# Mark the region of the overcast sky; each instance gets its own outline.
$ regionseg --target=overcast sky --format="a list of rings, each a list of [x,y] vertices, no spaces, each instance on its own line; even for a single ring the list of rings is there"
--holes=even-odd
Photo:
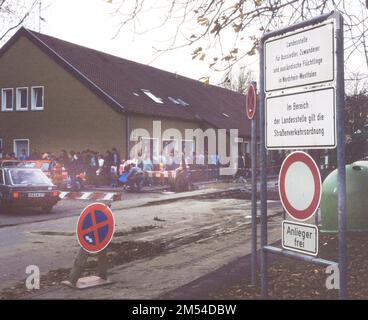
[[[171,51],[157,57],[157,52],[154,48],[166,48],[171,38],[170,34],[175,28],[174,22],[162,28],[144,33],[136,36],[132,26],[125,28],[114,38],[122,17],[113,13],[120,0],[113,0],[112,5],[106,0],[42,0],[42,17],[46,20],[41,25],[41,32],[58,38],[102,51],[144,64],[149,64],[155,67],[196,79],[206,76],[210,76],[211,83],[215,84],[221,81],[223,73],[211,71],[208,67],[208,63],[191,59],[191,53],[194,49],[188,47]],[[150,11],[144,14],[138,29],[143,30],[148,30],[157,25],[162,12],[157,11]],[[38,20],[38,10],[34,9],[34,15],[27,21],[26,26],[36,31],[39,29]],[[257,59],[253,57],[247,61],[247,67],[254,70],[258,69]]]
[[[149,64],[155,67],[186,76],[197,79],[203,76],[209,75],[209,70],[207,64],[192,59],[190,54],[193,49],[186,48],[173,51],[164,54],[157,58],[153,61],[156,52],[154,48],[161,48],[167,44],[167,37],[164,29],[151,31],[141,35],[135,35],[131,25],[124,29],[114,38],[118,28],[121,18],[113,13],[116,6],[107,2],[107,0],[43,0],[43,5],[42,16],[46,21],[41,23],[41,32],[58,38],[102,51],[131,60],[145,64]],[[155,14],[151,14],[142,24],[146,29],[157,24]],[[27,23],[28,27],[37,31],[39,27],[37,13]],[[212,78],[220,78],[220,74],[215,73]]]
[[[157,52],[154,48],[162,48],[167,47],[175,29],[175,21],[171,21],[161,28],[154,29],[162,19],[164,12],[160,6],[166,0],[146,0],[149,4],[159,8],[150,8],[146,10],[137,26],[138,31],[151,30],[138,36],[131,25],[125,28],[114,38],[123,17],[113,14],[121,0],[112,0],[112,4],[107,0],[42,0],[42,17],[46,20],[41,25],[41,32],[55,37],[145,64],[149,64],[155,67],[196,79],[210,75],[210,82],[215,85],[221,81],[223,73],[211,71],[208,67],[208,63],[197,60],[192,60],[191,53],[195,48],[191,47],[169,51],[155,59]],[[253,71],[257,77],[258,71],[258,56],[256,55],[241,62],[238,68],[242,65],[247,69]],[[365,71],[367,67],[364,61],[359,57],[350,60],[349,71]],[[38,7],[33,10],[33,14],[26,23],[26,26],[36,31],[39,29]],[[238,48],[244,52],[249,50],[247,41],[242,41]],[[184,26],[186,33],[190,34],[190,28],[196,27],[196,23]],[[218,54],[220,47],[212,47],[212,52]],[[225,36],[223,41],[224,45],[232,35]],[[29,5],[36,0],[23,0]],[[345,0],[350,4],[358,0]],[[133,0],[126,1],[135,4]],[[247,34],[252,32],[247,30]],[[227,44],[231,46],[232,42]]]

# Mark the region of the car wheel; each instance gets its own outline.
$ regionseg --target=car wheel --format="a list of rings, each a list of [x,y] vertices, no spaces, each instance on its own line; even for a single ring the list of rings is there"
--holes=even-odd
[[[44,206],[46,207],[42,207],[42,211],[45,213],[47,213],[47,214],[52,212],[53,206]]]

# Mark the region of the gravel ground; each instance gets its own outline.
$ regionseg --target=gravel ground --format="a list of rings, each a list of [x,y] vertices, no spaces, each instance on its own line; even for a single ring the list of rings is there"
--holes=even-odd
[[[329,275],[324,267],[319,267],[289,258],[279,257],[273,261],[269,266],[269,299],[291,299],[295,300],[302,299],[338,299],[338,290],[328,290],[326,287],[326,280]],[[350,299],[368,299],[368,237],[368,233],[357,233],[348,235],[347,251],[348,255],[348,290]],[[232,286],[223,288],[220,292],[210,295],[214,299],[260,299],[260,286],[250,287],[249,280]],[[334,261],[337,261],[338,253],[338,240],[337,235],[320,235],[320,252],[319,257]]]
[[[123,241],[121,242],[111,242],[108,248],[108,268],[111,268],[115,266],[124,264],[139,259],[156,256],[163,252],[165,248],[161,243],[149,242]],[[42,276],[42,280],[40,283],[40,290],[49,290],[59,285],[63,281],[68,279],[70,274],[71,268],[61,268],[56,270],[52,270],[45,275]],[[23,280],[14,286],[3,290],[0,294],[0,299],[11,299],[26,298],[35,292],[26,289]],[[97,260],[96,256],[89,256],[85,269],[82,276],[96,275],[97,269]],[[118,234],[116,235],[123,235],[143,232],[155,228],[155,226],[147,226],[134,228],[130,232],[126,232],[122,234]]]

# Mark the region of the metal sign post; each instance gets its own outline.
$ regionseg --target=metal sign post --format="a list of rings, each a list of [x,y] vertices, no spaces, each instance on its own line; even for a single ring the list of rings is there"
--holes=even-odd
[[[247,91],[246,107],[246,111],[248,118],[251,122],[251,175],[252,173],[251,181],[252,185],[251,202],[251,210],[252,232],[251,237],[252,241],[251,254],[251,283],[254,287],[256,285],[257,265],[257,175],[256,171],[257,151],[256,144],[257,146],[256,137],[256,123],[255,112],[257,107],[256,90],[256,82],[252,82]]]
[[[346,213],[345,144],[344,119],[344,69],[343,18],[339,12],[332,12],[264,35],[261,39],[260,52],[260,130],[261,151],[260,153],[261,179],[261,290],[262,298],[267,298],[268,284],[268,271],[267,254],[272,253],[301,260],[310,263],[323,266],[336,265],[335,261],[330,261],[302,253],[286,250],[288,238],[283,249],[267,245],[267,174],[266,170],[267,160],[266,148],[272,150],[286,149],[290,150],[298,148],[311,149],[337,148],[338,168],[338,211],[339,233],[339,249],[340,299],[347,299],[346,238]],[[309,254],[317,254],[319,250],[313,248],[312,244],[308,244],[309,248]],[[315,240],[318,235],[310,228],[311,237]],[[306,224],[295,228],[307,228]],[[291,228],[290,223],[284,226]]]
[[[348,295],[347,290],[347,274],[346,251],[346,181],[345,158],[345,141],[344,118],[345,97],[344,82],[344,42],[343,37],[344,33],[343,28],[343,18],[341,14],[336,13],[336,41],[337,45],[336,49],[337,53],[337,66],[336,87],[337,95],[336,99],[337,119],[337,157],[338,179],[338,216],[339,238],[339,262],[340,288],[339,295],[340,299],[347,299]]]
[[[261,41],[260,54],[260,100],[259,104],[260,126],[260,204],[261,226],[261,295],[263,299],[267,299],[268,283],[268,274],[267,253],[264,249],[267,244],[267,184],[266,161],[265,134],[265,110],[264,71],[264,41]]]

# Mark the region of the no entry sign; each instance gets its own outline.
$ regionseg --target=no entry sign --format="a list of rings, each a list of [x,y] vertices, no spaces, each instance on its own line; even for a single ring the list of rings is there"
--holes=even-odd
[[[287,213],[294,219],[302,221],[309,219],[317,210],[320,202],[321,194],[321,177],[316,163],[306,152],[296,151],[287,156],[282,165],[279,176],[279,193],[282,204]]]
[[[256,109],[256,92],[254,87],[251,83],[248,87],[246,95],[246,111],[248,119],[253,119]]]
[[[105,249],[110,242],[113,236],[115,223],[113,215],[111,211],[105,204],[101,203],[94,203],[89,205],[84,209],[79,217],[77,225],[77,235],[78,241],[82,248],[91,253],[96,253]]]

